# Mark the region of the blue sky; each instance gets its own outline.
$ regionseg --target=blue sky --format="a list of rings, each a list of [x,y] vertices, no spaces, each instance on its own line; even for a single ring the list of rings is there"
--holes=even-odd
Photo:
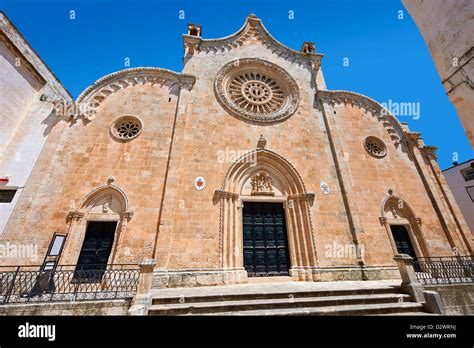
[[[0,7],[75,98],[95,80],[109,73],[126,68],[125,59],[130,58],[130,67],[154,66],[181,71],[183,50],[181,36],[186,30],[188,21],[203,25],[203,38],[214,38],[227,36],[240,28],[249,13],[255,13],[277,40],[298,51],[303,41],[314,41],[319,53],[324,54],[322,67],[328,88],[354,91],[368,96],[380,102],[410,103],[419,109],[419,116],[398,116],[402,122],[407,122],[412,130],[421,132],[426,144],[438,146],[439,163],[442,169],[450,166],[456,152],[460,163],[474,157],[473,153],[454,108],[447,97],[425,43],[415,24],[399,0],[266,1],[250,0],[219,1],[201,0],[146,1],[140,0],[42,0],[0,0]],[[399,10],[403,10],[403,19],[399,19]],[[71,11],[75,11],[75,19],[70,19]],[[344,66],[344,58],[348,58],[349,66]]]

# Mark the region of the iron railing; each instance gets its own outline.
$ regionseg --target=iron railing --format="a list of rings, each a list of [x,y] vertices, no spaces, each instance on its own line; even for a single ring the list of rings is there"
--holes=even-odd
[[[428,285],[433,284],[446,284],[469,283],[473,283],[474,256],[455,256],[453,257],[419,257],[414,260],[413,264],[417,278],[420,283]]]
[[[0,266],[0,304],[19,303],[60,302],[93,301],[132,298],[136,293],[139,275],[138,265],[126,264],[102,266],[87,265],[87,268],[79,268],[75,265],[58,265],[52,270],[41,270],[41,266]]]

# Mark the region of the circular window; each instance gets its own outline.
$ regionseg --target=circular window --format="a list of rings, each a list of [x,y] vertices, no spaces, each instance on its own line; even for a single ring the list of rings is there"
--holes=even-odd
[[[370,136],[365,139],[364,144],[365,148],[372,156],[380,158],[385,156],[387,152],[386,146],[384,142],[380,139],[376,137],[372,136]]]
[[[111,132],[114,138],[118,139],[116,140],[127,141],[136,138],[141,132],[142,128],[142,124],[141,120],[136,117],[132,116],[124,116],[117,119],[114,123],[111,128]]]
[[[233,61],[224,66],[218,74],[215,81],[215,90],[217,98],[223,107],[233,115],[253,121],[262,122],[269,122],[282,120],[292,115],[297,110],[299,99],[298,88],[296,83],[290,75],[280,67],[266,61],[259,59],[248,58]]]

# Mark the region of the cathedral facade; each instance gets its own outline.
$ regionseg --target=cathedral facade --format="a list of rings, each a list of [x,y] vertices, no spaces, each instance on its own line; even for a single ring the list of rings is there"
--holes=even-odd
[[[203,39],[200,25],[190,24],[183,38],[184,52],[182,73],[154,67],[125,69],[100,78],[72,103],[53,91],[43,95],[43,102],[51,106],[56,117],[46,141],[5,225],[1,242],[38,245],[41,259],[46,253],[54,235],[66,236],[59,262],[67,265],[107,264],[137,264],[146,259],[155,259],[153,287],[216,285],[247,282],[256,277],[289,277],[297,281],[351,280],[400,278],[393,256],[402,252],[416,258],[473,254],[470,231],[436,163],[435,147],[425,145],[419,133],[412,131],[375,101],[356,92],[327,90],[322,71],[322,57],[311,42],[305,42],[299,51],[288,48],[273,38],[256,16],[250,15],[237,33],[218,39]],[[24,259],[21,264],[36,264],[32,260]]]

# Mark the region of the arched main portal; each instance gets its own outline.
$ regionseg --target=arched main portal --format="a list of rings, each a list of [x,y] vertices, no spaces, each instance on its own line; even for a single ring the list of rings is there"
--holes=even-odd
[[[383,200],[381,210],[381,222],[385,225],[394,254],[408,254],[414,258],[419,257],[428,257],[429,254],[424,237],[421,230],[421,219],[417,217],[411,207],[404,200],[397,196],[391,194]]]
[[[272,221],[267,224],[263,223],[264,228],[270,231],[270,239],[277,247],[272,250],[266,250],[264,254],[265,258],[284,258],[284,253],[287,252],[287,265],[289,269],[288,273],[294,280],[313,280],[311,269],[318,264],[310,213],[310,208],[314,200],[314,194],[307,192],[304,183],[296,170],[286,159],[272,151],[264,149],[258,149],[243,156],[232,165],[226,175],[221,189],[216,191],[214,197],[215,203],[220,203],[220,259],[221,267],[225,270],[231,271],[238,279],[229,279],[229,282],[238,282],[247,277],[250,266],[244,262],[245,253],[254,252],[253,257],[258,257],[248,244],[244,245],[244,240],[248,241],[248,236],[244,236],[244,230],[255,235],[255,231],[249,231],[249,222],[244,222],[243,210],[247,213],[254,207],[262,212],[273,214]],[[276,275],[285,273],[283,269],[284,263],[279,263],[274,269],[272,265],[259,275]],[[287,238],[287,248],[279,250],[278,244],[281,240],[283,244]],[[277,206],[281,207],[282,215],[280,220]],[[265,242],[266,235],[261,240],[256,242]]]

